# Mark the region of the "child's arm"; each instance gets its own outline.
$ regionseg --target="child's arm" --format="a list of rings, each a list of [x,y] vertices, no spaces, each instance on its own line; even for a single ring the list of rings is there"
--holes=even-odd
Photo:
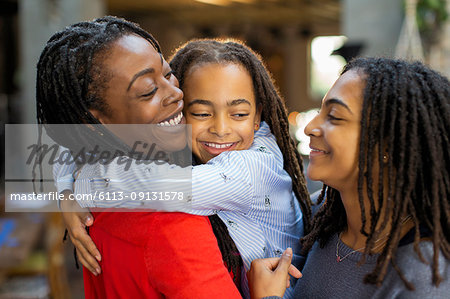
[[[75,172],[76,167],[75,163],[65,164],[58,163],[54,163],[53,166],[53,174],[56,190],[57,188],[58,193],[63,193],[66,189],[73,193],[73,181],[74,183],[73,175],[74,170]],[[68,153],[67,149],[61,146],[58,153],[59,156],[63,153]],[[69,157],[66,161],[73,161],[73,158]],[[58,199],[58,207],[60,207],[60,202]],[[57,159],[62,161],[63,159]]]
[[[213,159],[206,164],[187,168],[167,165],[157,165],[153,163],[151,165],[118,163],[86,165],[77,180],[77,193],[90,194],[97,196],[94,200],[85,202],[86,206],[105,208],[143,208],[168,211],[180,211],[200,215],[212,215],[221,210],[246,212],[252,207],[255,185],[255,177],[260,178],[263,182],[270,170],[271,164],[265,160],[272,159],[270,155],[256,151],[234,151],[224,153]],[[172,200],[161,200],[159,192],[176,194],[183,192],[184,200],[179,201],[177,196]],[[185,197],[192,192],[192,200]],[[156,201],[150,198],[156,193]],[[111,200],[113,196],[117,200]]]
[[[69,196],[73,193],[73,172],[75,171],[76,167],[75,163],[65,164],[55,163],[53,166],[53,176],[58,193],[64,194],[64,199],[57,201],[58,206],[62,212],[62,217],[71,241],[77,250],[77,256],[83,266],[91,271],[95,275],[100,274],[101,272],[99,263],[101,256],[94,243],[86,231],[86,227],[93,225],[93,217],[88,209],[80,207],[76,201],[70,200]],[[64,153],[68,154],[68,150],[61,146],[58,154]],[[62,161],[73,161],[72,157],[67,157],[67,159],[58,159]]]

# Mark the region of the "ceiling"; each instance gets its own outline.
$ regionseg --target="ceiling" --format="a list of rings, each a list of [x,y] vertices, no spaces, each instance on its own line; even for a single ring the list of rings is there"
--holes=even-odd
[[[256,23],[270,26],[299,25],[314,33],[323,35],[339,33],[341,10],[340,0],[201,0],[219,3],[222,5],[209,4],[193,0],[106,0],[109,13],[124,16],[143,16],[161,19],[168,19],[172,22],[199,25],[208,25],[230,23]]]

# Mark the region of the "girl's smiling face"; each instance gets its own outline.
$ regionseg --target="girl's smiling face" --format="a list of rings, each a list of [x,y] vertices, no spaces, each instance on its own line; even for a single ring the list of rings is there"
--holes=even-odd
[[[341,75],[323,99],[321,108],[319,114],[305,127],[305,134],[310,136],[310,162],[308,166],[307,173],[308,177],[314,180],[322,181],[323,183],[341,191],[347,188],[356,188],[357,184],[358,170],[358,158],[361,122],[361,114],[363,99],[363,91],[365,84],[359,73],[353,69]]]
[[[192,125],[192,151],[202,164],[225,151],[236,150],[244,150],[249,148],[253,142],[255,130],[259,129],[261,110],[256,103],[252,79],[247,71],[240,65],[233,63],[225,64],[209,63],[198,66],[194,66],[187,75],[183,86],[185,106],[185,114],[187,123]]]

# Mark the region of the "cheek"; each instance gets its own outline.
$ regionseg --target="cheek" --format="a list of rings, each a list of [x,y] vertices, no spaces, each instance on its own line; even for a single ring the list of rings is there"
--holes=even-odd
[[[196,120],[192,118],[186,117],[186,123],[191,126],[192,138],[194,140],[198,137],[202,135],[202,133],[205,129],[203,124],[197,120]]]
[[[354,134],[348,134],[345,138],[341,143],[340,147],[333,152],[335,156],[334,158],[337,163],[340,164],[339,167],[342,171],[342,173],[350,174],[354,174],[358,171],[359,149],[359,142],[358,135]]]
[[[241,127],[240,135],[242,139],[242,143],[244,144],[246,148],[249,148],[253,142],[254,138],[254,124],[253,122],[249,122],[246,126]]]
[[[156,119],[160,113],[160,109],[159,104],[152,101],[148,101],[150,102],[144,102],[135,109],[131,115],[132,116],[141,119],[142,124],[143,123],[156,123]]]

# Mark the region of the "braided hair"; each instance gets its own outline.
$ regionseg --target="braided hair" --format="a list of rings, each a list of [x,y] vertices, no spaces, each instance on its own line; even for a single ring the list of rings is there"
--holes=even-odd
[[[440,250],[448,260],[450,256],[450,207],[449,203],[450,195],[450,85],[448,79],[418,62],[413,63],[385,58],[359,58],[348,63],[342,73],[352,70],[357,71],[365,82],[360,134],[359,155],[358,193],[362,224],[361,233],[368,237],[364,254],[369,254],[387,223],[391,223],[385,247],[378,258],[374,270],[365,277],[364,283],[382,284],[390,262],[408,289],[414,290],[414,286],[408,282],[396,264],[395,256],[401,237],[402,221],[410,215],[414,224],[414,248],[421,260],[425,261],[419,250],[421,232],[424,228],[430,232],[434,250],[432,269],[433,276],[432,281],[437,287],[442,279],[439,274],[438,256]],[[323,248],[332,235],[342,232],[346,227],[346,213],[338,191],[324,184],[319,200],[326,200],[313,219],[312,231],[301,240],[305,251],[309,251],[315,241]],[[381,183],[374,187],[374,181],[389,182],[387,187]],[[365,206],[363,194],[367,194],[369,206]],[[366,208],[370,214],[370,219],[366,219]],[[373,172],[377,164],[379,172]],[[387,154],[388,160],[382,158]]]
[[[48,124],[101,124],[90,112],[89,109],[95,109],[110,116],[110,108],[102,97],[112,75],[102,65],[108,51],[114,42],[125,35],[136,34],[147,40],[160,54],[161,52],[158,42],[148,33],[136,24],[117,17],[107,16],[91,21],[76,23],[55,34],[50,38],[41,54],[37,67],[36,98],[37,116],[38,124],[45,126],[47,134],[57,143],[70,149],[72,153],[89,152],[95,144],[101,149],[114,153],[112,159],[116,156],[131,153],[130,148],[123,142],[103,126],[48,126]],[[37,154],[33,168],[33,178],[36,177],[36,167],[39,166],[42,179],[42,166]],[[42,132],[42,126],[39,126],[38,148],[41,148]]]
[[[286,107],[269,73],[258,55],[249,48],[238,41],[225,41],[206,39],[191,41],[180,47],[171,58],[170,65],[182,88],[184,84],[185,79],[192,67],[211,63],[226,64],[233,63],[243,66],[248,72],[252,79],[256,102],[262,105],[262,120],[268,124],[284,157],[284,168],[292,179],[294,192],[299,202],[303,215],[305,233],[310,231],[311,205],[303,173],[302,158],[296,149],[294,141],[290,138]],[[238,251],[224,224],[216,215],[212,215],[210,219],[222,253],[225,261],[230,271],[235,271],[237,266],[243,263],[237,253]]]
[[[88,110],[97,109],[106,115],[110,114],[109,107],[103,99],[103,93],[111,76],[102,65],[108,49],[112,46],[113,42],[125,35],[134,34],[144,37],[160,54],[161,52],[158,42],[148,33],[136,24],[117,17],[107,16],[92,21],[76,23],[55,34],[50,38],[41,54],[37,67],[36,99],[37,103],[37,119],[39,124],[101,124]],[[79,143],[88,144],[97,144],[101,141],[106,142],[112,142],[111,146],[127,151],[125,145],[114,138],[104,138],[98,139],[98,135],[87,135],[80,132],[73,132],[73,134],[57,134],[53,132],[51,126],[46,126],[47,133],[57,142],[70,148]],[[109,133],[103,128],[104,132],[97,132],[102,136]],[[102,126],[95,126],[90,129],[101,130]]]

